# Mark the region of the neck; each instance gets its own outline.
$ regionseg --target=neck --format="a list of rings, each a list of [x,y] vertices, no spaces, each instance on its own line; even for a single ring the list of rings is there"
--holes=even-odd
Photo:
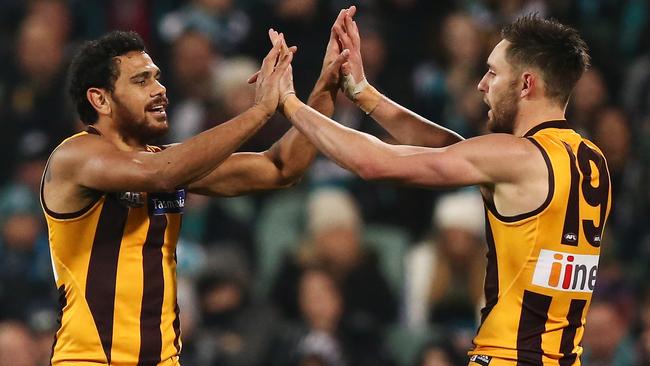
[[[126,135],[117,128],[115,122],[111,120],[107,120],[100,118],[96,123],[92,125],[101,135],[115,145],[119,150],[126,151],[138,151],[146,149],[146,143],[137,138]]]
[[[559,120],[565,120],[565,107],[546,101],[528,101],[522,103],[516,118],[513,133],[516,136],[521,137],[532,128],[546,121]]]

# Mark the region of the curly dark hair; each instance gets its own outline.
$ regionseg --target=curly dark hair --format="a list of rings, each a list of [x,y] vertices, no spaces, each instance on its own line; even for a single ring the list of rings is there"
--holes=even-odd
[[[553,19],[544,19],[535,14],[530,14],[519,18],[502,29],[501,36],[511,43],[506,52],[506,59],[516,68],[531,66],[540,70],[546,86],[546,93],[547,97],[560,103],[566,104],[575,85],[590,64],[587,45],[576,30]]]
[[[81,120],[86,124],[94,124],[98,118],[98,114],[88,100],[86,94],[88,89],[93,87],[100,88],[113,92],[115,83],[120,73],[115,57],[120,56],[132,51],[146,51],[143,40],[137,33],[130,31],[113,31],[96,40],[86,42],[79,50],[72,60],[69,70],[69,91]]]

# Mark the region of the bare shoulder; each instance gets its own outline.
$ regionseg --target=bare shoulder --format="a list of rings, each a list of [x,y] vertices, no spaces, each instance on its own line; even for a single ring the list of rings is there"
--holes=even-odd
[[[492,133],[486,135],[470,138],[452,145],[453,148],[460,148],[468,150],[474,155],[479,158],[490,159],[494,158],[511,160],[515,161],[525,160],[539,156],[541,157],[539,151],[532,142],[525,138],[517,137],[509,134],[499,133]]]
[[[98,192],[83,187],[79,182],[80,170],[89,157],[101,155],[114,148],[111,144],[100,137],[95,135],[81,135],[68,140],[63,143],[53,151],[48,162],[44,176],[42,190],[44,207],[52,214],[76,212],[85,207],[96,199]]]
[[[540,151],[529,139],[501,133],[493,133],[468,139],[452,145],[449,149],[461,149],[466,158],[470,161],[487,176],[490,177],[489,181],[493,183],[514,183],[529,178],[541,170],[543,175],[545,163]]]
[[[73,138],[63,143],[54,150],[50,157],[46,173],[46,182],[56,178],[68,179],[73,176],[77,167],[90,157],[116,148],[104,139],[99,136],[89,134]]]

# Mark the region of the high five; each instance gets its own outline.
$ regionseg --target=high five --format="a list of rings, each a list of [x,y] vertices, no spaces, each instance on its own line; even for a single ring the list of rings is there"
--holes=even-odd
[[[596,278],[601,239],[611,204],[610,179],[603,154],[595,145],[572,130],[564,116],[570,93],[589,63],[585,44],[576,31],[559,23],[534,16],[524,16],[502,30],[502,38],[487,59],[487,71],[477,87],[489,108],[487,125],[492,134],[466,140],[396,104],[369,85],[364,76],[360,50],[360,37],[354,20],[348,13],[343,23],[334,27],[342,47],[350,51],[349,61],[343,65],[343,90],[348,97],[383,126],[403,145],[389,145],[372,136],[343,127],[305,105],[292,95],[285,101],[285,109],[292,123],[328,157],[367,180],[389,180],[401,183],[434,188],[480,185],[487,210],[487,241],[489,249],[485,284],[486,306],[482,311],[481,324],[470,354],[470,363],[485,365],[545,364],[559,360],[561,365],[579,364],[586,316]]]

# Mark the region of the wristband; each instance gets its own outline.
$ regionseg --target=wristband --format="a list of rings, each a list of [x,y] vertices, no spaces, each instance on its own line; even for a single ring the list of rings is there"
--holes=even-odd
[[[343,77],[343,90],[348,98],[350,99],[361,109],[368,115],[372,113],[379,103],[382,97],[382,94],[369,84],[366,78],[356,84],[354,77],[350,74]]]
[[[366,82],[366,87],[355,95],[354,101],[356,105],[368,115],[369,115],[375,110],[382,98],[382,94],[375,88]]]

